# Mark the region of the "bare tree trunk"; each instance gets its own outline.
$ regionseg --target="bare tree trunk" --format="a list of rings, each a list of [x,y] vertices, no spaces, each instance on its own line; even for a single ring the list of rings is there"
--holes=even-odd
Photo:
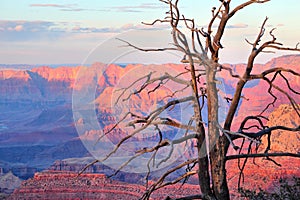
[[[198,174],[199,185],[201,190],[202,195],[205,197],[211,197],[212,195],[212,191],[210,185],[209,165],[208,156],[208,152],[206,146],[204,125],[202,123],[201,107],[199,101],[199,97],[197,83],[195,72],[195,68],[193,64],[190,65],[191,69],[191,72],[193,91],[195,99],[194,111],[197,130],[197,132],[199,135],[197,139],[198,167],[199,167]],[[193,63],[191,56],[190,59],[190,63]]]
[[[200,132],[202,132],[198,139],[197,145],[198,153],[198,164],[199,168],[198,173],[198,178],[201,191],[204,197],[211,197],[212,195],[212,193],[210,185],[209,166],[208,156],[207,155],[203,155],[204,152],[201,152],[201,146],[203,145],[206,151],[205,141],[205,137],[203,124],[202,126],[202,123],[200,128],[202,131]]]
[[[225,169],[226,160],[225,160],[228,147],[229,143],[226,137],[220,135],[218,124],[218,95],[217,91],[215,75],[216,75],[217,63],[213,63],[206,67],[207,83],[207,94],[208,116],[208,133],[210,137],[210,149],[212,149],[210,153],[211,171],[212,178],[213,192],[217,200],[230,200],[226,176],[226,167]]]
[[[226,170],[225,166],[226,162],[225,157],[226,159],[226,154],[228,147],[228,141],[226,137],[220,137],[212,151],[210,155],[212,179],[213,180],[212,185],[213,183],[213,191],[216,198],[216,199],[221,200],[228,200],[230,199],[228,186],[227,183]]]

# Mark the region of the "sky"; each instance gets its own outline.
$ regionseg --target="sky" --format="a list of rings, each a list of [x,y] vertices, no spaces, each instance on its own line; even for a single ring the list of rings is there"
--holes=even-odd
[[[133,62],[138,57],[137,62],[143,62],[143,59],[133,53],[127,51],[119,51],[120,45],[114,46],[115,38],[126,39],[135,44],[144,45],[150,45],[169,44],[169,26],[160,24],[153,28],[143,26],[140,22],[151,22],[158,18],[164,18],[168,7],[157,0],[71,0],[0,0],[0,64],[50,64],[71,63],[106,62],[104,57],[108,56],[110,61],[123,62]],[[253,42],[265,17],[269,17],[267,29],[277,28],[275,33],[279,41],[293,48],[300,40],[300,11],[300,0],[272,0],[264,4],[256,4],[246,8],[232,18],[228,25],[222,44],[225,48],[220,53],[221,62],[234,63],[245,63],[249,54],[251,47],[245,42],[245,38]],[[189,18],[194,18],[198,27],[206,27],[211,16],[211,8],[219,6],[219,0],[180,0],[179,6],[182,13]],[[257,62],[266,63],[270,58],[282,55],[282,53],[271,54],[265,54],[259,57]],[[163,55],[152,59],[158,62],[164,62],[167,56]],[[247,0],[232,0],[233,6]],[[175,61],[178,57],[171,56]],[[145,35],[145,31],[151,31]]]

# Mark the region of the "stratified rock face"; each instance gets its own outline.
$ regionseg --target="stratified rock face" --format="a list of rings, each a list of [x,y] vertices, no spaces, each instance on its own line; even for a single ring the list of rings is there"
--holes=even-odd
[[[145,187],[140,185],[124,183],[125,182],[114,181],[107,178],[102,174],[81,174],[79,177],[77,173],[71,172],[47,171],[49,172],[36,173],[34,177],[22,183],[22,186],[13,193],[8,199],[12,200],[27,199],[94,199],[105,200],[109,199],[114,200],[114,199],[119,200],[119,199],[130,200],[139,199],[145,191]],[[190,185],[186,185],[180,188],[180,185],[174,185],[158,191],[153,194],[152,199],[156,199],[158,200],[163,199],[167,196],[179,198],[178,197],[186,195],[197,194],[198,190],[198,186]]]
[[[0,174],[0,194],[2,193],[6,194],[10,194],[11,193],[17,188],[21,185],[22,180],[20,179],[11,172],[9,172],[5,174]]]
[[[52,136],[53,134],[57,138],[61,137],[58,141],[65,141],[77,136],[73,121],[72,108],[72,92],[84,90],[91,84],[96,82],[97,86],[94,91],[95,95],[94,103],[100,123],[103,123],[109,126],[113,122],[114,118],[110,115],[113,104],[112,99],[116,100],[116,87],[123,87],[122,82],[130,84],[137,79],[140,72],[147,68],[154,71],[160,65],[154,65],[144,66],[139,64],[131,65],[124,67],[112,64],[108,66],[101,63],[96,63],[89,67],[80,66],[76,67],[65,67],[51,68],[46,66],[30,69],[32,70],[0,70],[0,112],[3,113],[0,117],[0,144],[7,145],[19,143],[17,145],[26,144],[33,145],[35,141],[31,139],[36,138],[36,143],[43,144],[48,141],[47,145],[55,143]],[[237,124],[243,120],[246,115],[258,115],[263,108],[263,106],[273,101],[273,97],[267,93],[268,87],[265,81],[256,81],[246,85],[243,91],[243,97],[234,122],[233,128],[237,128]],[[135,106],[133,111],[140,111],[147,112],[165,100],[165,96],[171,95],[172,91],[168,88],[164,88],[156,93],[143,92],[138,95],[131,95],[129,104]],[[300,55],[294,55],[292,56],[285,56],[274,59],[264,65],[255,65],[253,73],[259,73],[262,69],[266,69],[274,67],[290,68],[296,71],[299,69]],[[234,79],[228,81],[229,72],[223,69],[219,74],[225,89],[224,93],[224,97],[232,98],[233,93],[238,79]],[[283,72],[289,82],[290,86],[299,92],[300,77],[290,76]],[[283,103],[288,103],[288,99],[282,93],[278,98],[277,102],[274,107],[270,106],[268,110],[264,113],[266,117],[277,107]],[[236,65],[229,65],[233,70],[234,74],[240,73],[244,70],[246,66],[242,64]],[[166,68],[174,69],[174,71],[179,71],[184,69],[184,65],[166,64]],[[273,83],[286,90],[287,85],[284,79],[279,77],[278,81]],[[90,76],[78,76],[78,72],[86,73]],[[65,133],[66,137],[60,136]],[[25,132],[30,135],[24,135]]]
[[[72,107],[72,90],[80,91],[96,81],[95,97],[94,101],[99,122],[105,125],[104,129],[109,129],[115,118],[109,109],[111,105],[112,93],[121,79],[129,84],[138,78],[140,74],[128,73],[134,69],[148,67],[141,65],[129,65],[124,68],[113,64],[107,68],[104,64],[96,63],[90,67],[61,67],[57,68],[41,67],[28,70],[0,70],[0,160],[12,164],[19,163],[33,167],[49,167],[55,160],[73,157],[81,157],[88,156],[85,147],[81,144],[74,126]],[[269,88],[265,81],[256,81],[246,85],[243,91],[243,97],[234,122],[238,124],[248,115],[258,115],[264,107],[263,106],[273,101],[273,97],[267,93]],[[253,73],[259,73],[263,70],[273,67],[289,68],[299,72],[300,60],[300,55],[279,57],[272,60],[265,65],[255,65]],[[168,88],[156,94],[156,100],[149,98],[148,91],[132,97],[131,103],[135,103],[142,99],[146,100],[135,106],[136,110],[141,109],[148,112],[150,108],[155,108],[165,95],[170,95]],[[224,86],[226,90],[224,96],[231,98],[238,79],[229,81],[225,78],[230,76],[228,71],[222,70],[220,74]],[[267,116],[281,104],[285,104],[290,101],[282,94],[273,107],[272,104],[263,116]],[[293,133],[288,133],[289,137],[284,138],[290,146],[287,148],[294,148],[295,152],[299,152],[299,146],[296,139],[291,137]],[[299,92],[300,78],[287,76],[290,86]],[[107,138],[114,143],[119,141],[124,132],[117,130]],[[93,140],[99,136],[98,130],[91,130],[81,137]],[[76,82],[77,72],[82,69],[89,72],[92,78],[82,77]],[[234,74],[243,72],[246,65],[230,65]],[[280,78],[273,83],[286,90],[286,79]],[[176,71],[181,71],[184,65],[168,64],[168,66]],[[282,116],[294,118],[292,114],[288,115],[282,112],[272,118],[276,119]],[[85,124],[87,119],[79,118],[76,123]],[[299,125],[299,121],[290,121],[290,126],[294,123]],[[233,130],[238,128],[237,125],[233,125]]]
[[[255,161],[249,159],[242,174],[241,179],[241,187],[253,191],[258,191],[261,189],[268,192],[273,193],[278,191],[280,187],[280,179],[286,179],[289,181],[293,180],[293,177],[300,177],[300,169],[299,171],[300,159],[296,158],[283,157],[279,158],[278,157],[273,159],[283,166],[276,166],[273,162],[269,161],[264,158],[256,158]],[[240,195],[238,192],[238,186],[239,176],[241,172],[239,169],[243,164],[244,159],[241,159],[239,165],[237,160],[231,160],[226,163],[228,185],[230,189],[232,199],[236,199],[237,200],[241,199]]]
[[[254,191],[258,191],[262,189],[269,192],[274,192],[278,190],[280,184],[279,180],[282,178],[289,181],[293,180],[293,177],[300,177],[300,172],[299,168],[300,164],[300,159],[291,157],[271,157],[272,161],[265,158],[250,158],[249,157],[243,172],[240,171],[244,163],[245,159],[235,160],[231,160],[227,161],[227,171],[229,188],[232,188],[232,195],[238,199],[239,195],[236,189],[238,185],[239,174],[242,173],[241,179],[241,187]],[[292,153],[299,154],[300,150],[300,138],[299,136],[300,132],[294,132],[283,130],[276,130],[271,132],[271,149],[267,152],[272,153],[277,152]],[[278,107],[269,115],[267,124],[269,127],[280,126],[284,126],[292,128],[298,127],[300,124],[300,118],[293,107],[287,104],[283,104]],[[268,145],[267,136],[262,136],[262,142],[259,147],[258,153],[264,153]]]
[[[124,68],[117,65],[112,64],[108,66],[100,63],[96,63],[90,67],[85,67],[81,66],[75,67],[64,67],[52,68],[45,66],[40,67],[29,70],[0,70],[0,102],[6,101],[11,102],[15,100],[20,102],[25,100],[34,102],[43,101],[61,101],[70,102],[72,97],[72,89],[80,90],[85,85],[91,84],[93,80],[82,77],[76,82],[77,74],[80,70],[89,71],[89,74],[95,74],[91,77],[97,78],[97,83],[98,85],[96,98],[102,96],[98,103],[101,103],[110,100],[108,96],[110,91],[103,91],[107,88],[116,86],[125,76],[128,83],[132,82],[138,78],[133,69],[140,68],[145,66],[137,64],[135,65],[129,65]],[[285,56],[273,59],[264,65],[255,65],[252,73],[259,73],[263,69],[268,69],[274,67],[290,68],[296,71],[299,67],[300,59],[299,55]],[[264,98],[260,95],[264,95],[261,90],[264,83],[259,81],[252,84],[247,85],[246,88],[251,88],[254,92],[249,93],[247,89],[245,90],[244,95],[248,99]],[[224,82],[228,95],[230,96],[232,92],[230,88],[236,84],[237,80],[233,79],[230,83],[226,78],[229,74],[225,69],[220,72],[220,77],[225,79]],[[238,64],[236,65],[225,65],[232,68],[234,74],[241,73],[247,67],[243,64]],[[300,78],[293,76],[293,78],[287,76],[288,79],[291,85],[299,89],[300,82]],[[177,71],[184,69],[184,65],[166,64],[166,67],[169,67]],[[276,83],[282,86],[286,85],[284,79],[280,79]],[[267,97],[267,99],[261,99],[264,100],[271,99],[271,97]],[[156,65],[153,65],[153,69],[155,69]]]
[[[53,69],[49,67],[40,67],[29,70],[24,71],[14,70],[6,70],[0,71],[0,92],[0,102],[10,102],[15,101],[19,102],[26,101],[34,102],[45,101],[70,101],[72,92],[72,87],[71,87],[74,82],[78,68],[74,68],[62,67]]]
[[[262,80],[254,80],[247,83],[243,89],[242,96],[236,118],[234,120],[233,129],[236,130],[240,127],[236,126],[247,116],[250,115],[255,116],[260,114],[269,103],[268,109],[261,115],[268,117],[273,110],[278,107],[282,104],[289,104],[289,100],[286,95],[280,92],[273,87],[270,94],[268,91],[270,87],[266,81]],[[284,56],[272,59],[264,65],[255,65],[253,69],[252,74],[259,74],[263,71],[269,69],[277,67],[277,68],[281,68],[290,69],[294,71],[299,73],[300,57],[299,55],[292,55],[288,56]],[[300,92],[300,77],[292,75],[286,72],[282,72],[282,75],[285,76],[286,80],[279,75],[277,75],[276,80],[272,83],[285,91],[289,91],[286,79],[291,88],[293,88],[296,92]],[[233,97],[232,90],[236,86],[238,79],[228,81],[226,78],[230,74],[223,70],[220,76],[225,78],[224,82],[226,91],[228,97]],[[233,69],[234,73],[241,75],[247,66],[243,64],[239,64],[237,65],[228,65]],[[296,95],[291,92],[288,92],[288,94],[295,99],[299,99],[299,95]],[[278,98],[274,104],[270,104],[274,101],[272,94]],[[266,76],[271,80],[275,74],[270,74],[272,75]]]
[[[294,132],[282,130],[276,130],[272,132],[271,137],[271,152],[282,152],[299,153],[300,151],[300,131]],[[292,128],[296,128],[296,127],[300,126],[300,119],[299,115],[300,109],[297,114],[297,112],[291,105],[283,104],[273,111],[269,117],[268,127],[279,126],[284,126]],[[267,136],[262,137],[262,142],[261,149],[266,149],[267,145]]]

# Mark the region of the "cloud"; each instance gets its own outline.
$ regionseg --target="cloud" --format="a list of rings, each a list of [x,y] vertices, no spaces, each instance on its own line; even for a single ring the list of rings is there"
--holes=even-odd
[[[106,9],[92,9],[78,8],[78,4],[31,4],[28,6],[33,7],[50,7],[59,9],[61,11],[67,11],[71,12],[70,11],[74,12],[89,11],[110,11]]]
[[[22,31],[23,29],[23,25],[18,25],[16,26],[15,26],[14,30],[17,31]]]
[[[149,26],[141,24],[136,25],[129,23],[130,24],[126,24],[120,27],[103,27],[99,28],[93,27],[85,27],[78,25],[74,26],[71,30],[72,32],[89,33],[119,33],[132,30],[158,30],[169,29],[169,25],[167,24],[158,24],[153,26]]]
[[[246,28],[250,26],[247,24],[242,23],[239,23],[235,24],[230,24],[225,27],[228,29],[235,29]],[[207,28],[209,26],[207,25],[199,25],[199,27]],[[216,25],[213,25],[213,28],[218,28],[218,25],[214,24]]]
[[[126,24],[121,27],[121,29],[127,30],[131,29],[135,29],[136,27],[134,24],[130,23],[128,24]]]
[[[65,26],[60,23],[56,23],[47,21],[35,21],[15,20],[0,20],[0,36],[2,39],[2,41],[27,41],[40,40],[45,39],[52,40],[63,35],[64,32],[66,32],[64,27]]]
[[[85,33],[116,33],[120,32],[120,29],[111,27],[95,28],[97,27],[83,27],[76,25],[78,26],[73,27],[71,30],[72,32]]]
[[[170,29],[170,25],[169,24],[165,24],[159,23],[161,24],[155,24],[151,26],[142,24],[136,24],[138,25],[130,24],[126,24],[119,28],[123,31],[134,30],[159,30]]]
[[[97,12],[102,11],[100,12],[104,11],[107,12],[111,10],[105,9],[90,9],[76,8],[63,8],[59,10],[61,11],[74,12],[89,11],[99,11]]]
[[[247,28],[248,26],[248,24],[240,23],[237,24],[229,25],[225,28],[232,28],[230,29],[241,28]]]
[[[162,7],[162,6],[157,4],[151,3],[145,3],[135,6],[114,6],[109,8],[111,9],[118,12],[142,12],[148,9],[161,9]]]
[[[160,5],[162,4],[151,3],[144,3],[139,6],[140,8],[155,9],[163,7]]]
[[[24,39],[29,39],[30,33],[33,37],[32,39],[38,35],[48,35],[56,33],[66,34],[71,33],[117,33],[128,30],[136,29],[140,29],[141,27],[133,25],[134,24],[128,25],[123,26],[125,27],[88,27],[84,26],[84,24],[76,22],[60,22],[40,21],[36,21],[14,20],[0,20],[0,32],[2,35],[11,35],[3,38],[8,38],[13,39],[14,37],[18,40],[23,38]],[[29,37],[24,37],[27,35]]]
[[[74,8],[62,8],[64,9],[60,9],[60,11],[71,11],[76,12],[85,11],[89,9]]]
[[[45,21],[34,21],[16,20],[0,20],[0,26],[5,32],[5,30],[14,31],[33,31],[34,29],[35,33],[37,31],[49,31],[51,28],[59,26],[59,24],[53,22]]]
[[[42,41],[52,41],[67,38],[71,35],[78,34],[92,35],[94,33],[101,35],[107,35],[116,34],[132,30],[160,30],[167,29],[170,27],[166,24],[158,24],[154,26],[148,26],[141,24],[125,24],[119,27],[105,27],[87,26],[83,23],[77,22],[61,22],[39,21],[13,20],[0,20],[0,36],[3,42],[19,42]]]
[[[11,26],[4,28],[6,27],[1,27],[1,30],[4,31],[15,31],[19,32],[23,30],[23,25],[17,25],[15,26]]]
[[[108,7],[104,9],[84,8],[82,8],[78,7],[78,4],[31,4],[28,6],[33,7],[43,7],[47,8],[48,7],[52,8],[56,8],[60,10],[61,11],[73,12],[90,11],[94,11],[107,12],[111,11],[120,12],[128,12],[132,13],[137,12],[144,12],[145,10],[154,9],[158,9],[162,8],[162,6],[154,3],[142,3],[142,4],[134,6],[116,6]]]
[[[33,7],[47,7],[62,8],[74,8],[72,7],[77,6],[77,4],[31,4],[28,6]]]

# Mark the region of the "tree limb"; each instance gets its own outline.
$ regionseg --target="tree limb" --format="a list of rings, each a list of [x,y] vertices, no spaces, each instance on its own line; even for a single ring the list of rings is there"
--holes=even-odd
[[[246,154],[232,155],[226,156],[226,160],[230,160],[244,158],[249,158],[266,157],[286,157],[284,156],[291,157],[300,158],[300,154],[290,153],[262,153],[260,154]]]

